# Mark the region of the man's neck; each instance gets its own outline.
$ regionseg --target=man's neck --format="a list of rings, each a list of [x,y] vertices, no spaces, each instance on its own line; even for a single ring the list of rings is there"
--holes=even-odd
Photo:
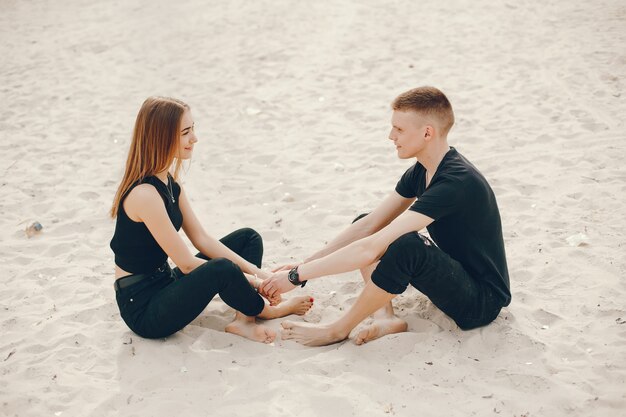
[[[450,149],[446,138],[442,138],[434,142],[431,143],[431,146],[424,150],[424,152],[416,156],[417,161],[426,168],[428,174],[431,179],[434,175],[440,163]]]

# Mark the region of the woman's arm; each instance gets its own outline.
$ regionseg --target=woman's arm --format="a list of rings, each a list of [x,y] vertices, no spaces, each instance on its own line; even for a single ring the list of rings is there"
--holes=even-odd
[[[187,274],[199,266],[206,262],[206,261],[196,257],[190,252],[183,240],[177,232],[168,216],[163,200],[154,186],[147,184],[141,184],[134,188],[124,201],[124,208],[128,216],[134,221],[143,222],[159,245],[179,268],[185,274]]]
[[[183,188],[181,186],[181,192],[179,198],[179,203],[183,218],[183,223],[182,227],[185,233],[191,242],[201,253],[210,258],[225,258],[230,260],[239,266],[243,272],[263,278],[269,277],[269,274],[263,271],[255,265],[249,262],[234,252],[218,240],[211,236],[206,232],[196,216],[190,204]]]

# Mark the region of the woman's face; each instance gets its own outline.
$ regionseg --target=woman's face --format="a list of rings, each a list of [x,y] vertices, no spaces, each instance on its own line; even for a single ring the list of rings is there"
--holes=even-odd
[[[189,109],[186,109],[182,116],[181,121],[181,125],[180,138],[178,152],[178,158],[183,160],[190,159],[192,155],[194,145],[198,140],[195,134],[194,127],[194,123]]]

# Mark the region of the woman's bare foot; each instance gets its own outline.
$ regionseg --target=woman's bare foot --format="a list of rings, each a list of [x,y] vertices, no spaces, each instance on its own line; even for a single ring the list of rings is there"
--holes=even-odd
[[[285,321],[280,324],[284,328],[281,332],[281,336],[283,340],[293,340],[307,346],[323,346],[339,342],[347,338],[348,334],[341,333],[329,326],[312,325],[307,323],[298,323],[287,321]]]
[[[254,317],[249,317],[237,312],[236,315],[235,320],[226,326],[225,331],[234,334],[256,341],[264,343],[271,343],[275,340],[276,334],[274,331],[262,325],[256,324]]]
[[[407,331],[407,322],[395,316],[391,315],[384,318],[377,318],[368,326],[357,334],[355,341],[356,345],[361,345],[372,340],[379,338],[385,335],[403,332]]]
[[[280,305],[274,306],[266,306],[258,317],[266,320],[278,318],[293,314],[299,315],[303,315],[309,311],[313,304],[314,300],[311,296],[300,296],[298,297],[294,297],[283,301]]]

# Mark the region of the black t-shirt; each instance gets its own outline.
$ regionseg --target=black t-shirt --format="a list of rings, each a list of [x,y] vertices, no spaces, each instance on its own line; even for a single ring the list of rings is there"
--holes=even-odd
[[[173,194],[174,202],[172,202],[168,186],[155,176],[148,177],[134,184],[123,197],[118,208],[115,231],[110,246],[115,255],[115,263],[125,271],[135,274],[153,272],[167,261],[168,256],[159,245],[143,222],[136,222],[129,218],[124,209],[123,202],[133,188],[139,184],[146,183],[154,186],[162,198],[170,220],[177,231],[182,227],[183,217],[179,205],[179,199],[181,188],[168,173],[168,178]]]
[[[503,305],[508,305],[511,299],[510,286],[503,239],[500,215],[494,193],[484,177],[472,164],[455,149],[451,147],[442,160],[427,189],[426,185],[426,169],[418,162],[407,170],[396,185],[396,191],[405,198],[418,198],[409,209],[425,215],[435,220],[427,228],[431,237],[438,247],[460,263],[471,276],[492,287],[502,300]]]

